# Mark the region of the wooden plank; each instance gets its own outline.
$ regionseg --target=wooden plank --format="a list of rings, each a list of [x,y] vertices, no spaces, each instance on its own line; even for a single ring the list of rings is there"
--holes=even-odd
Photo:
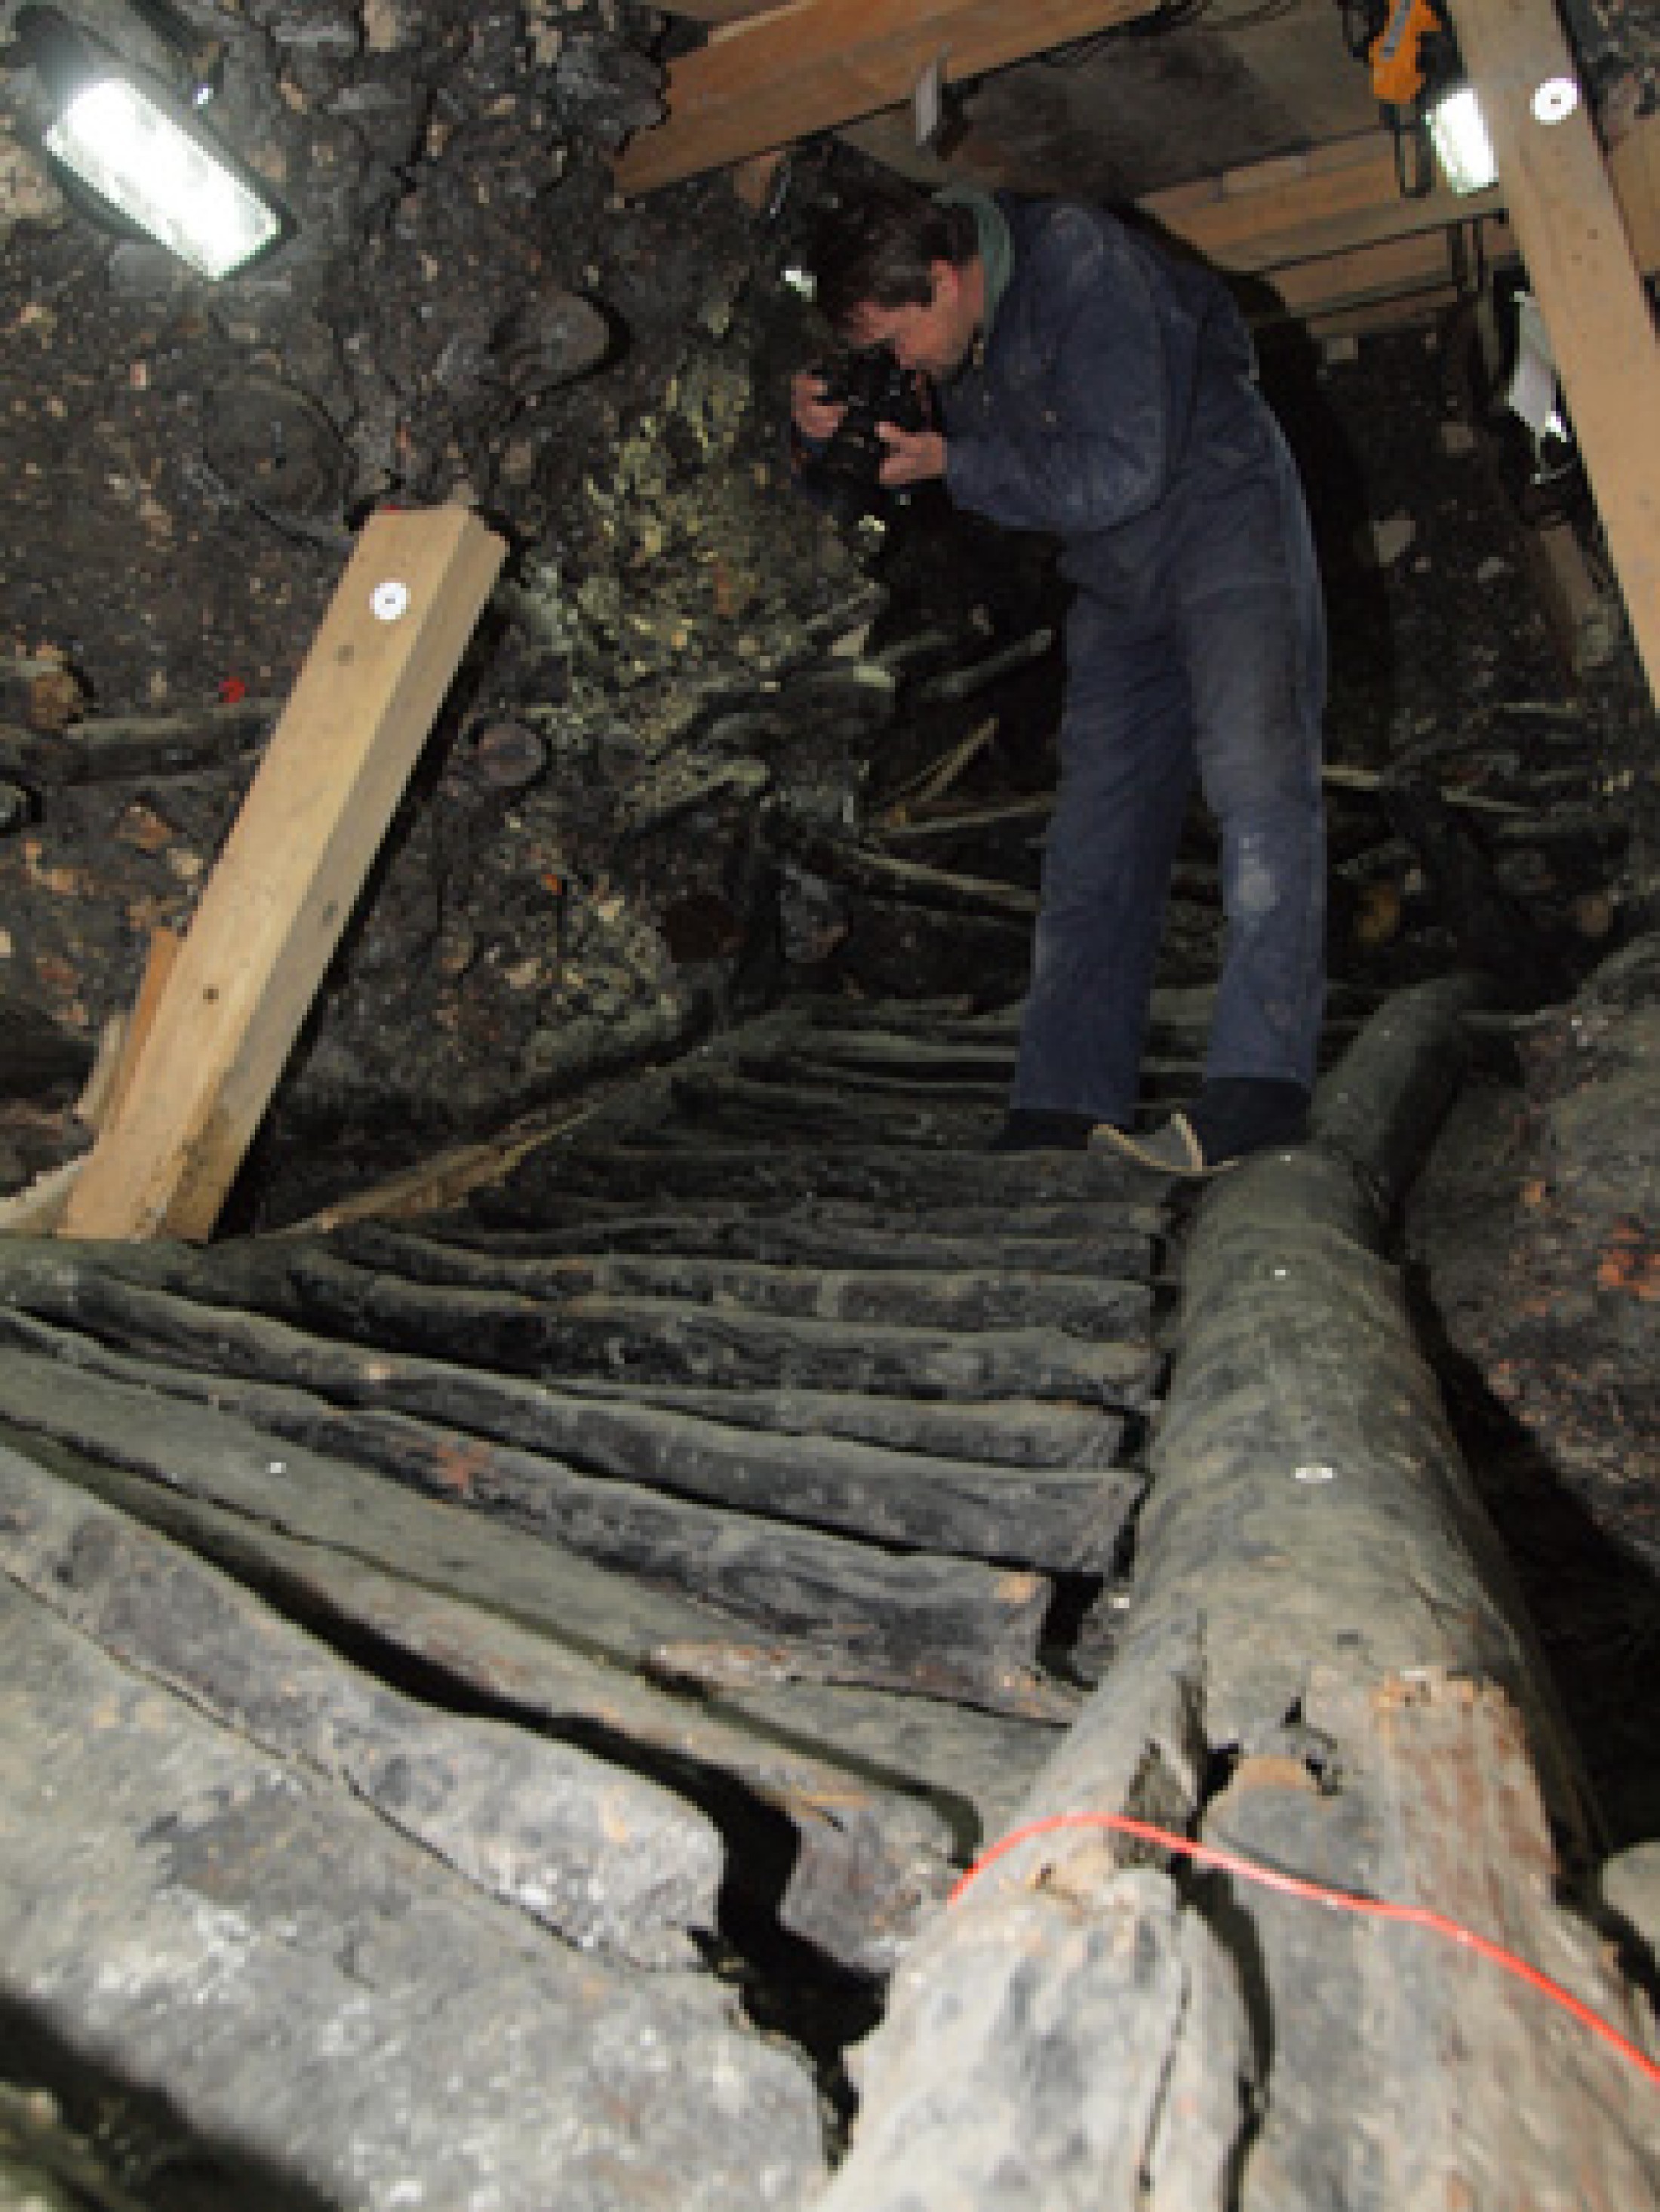
[[[252,1138],[506,553],[506,546],[467,509],[378,513],[363,530],[181,949],[122,1105],[100,1138],[66,1209],[62,1234],[114,1238],[208,1236]]]
[[[110,1091],[95,1121],[99,1127],[109,1125],[118,1115],[131,1090],[134,1074],[175,965],[182,940],[173,930],[159,927],[152,931],[146,963],[135,1005],[128,1020],[112,1079]]]
[[[906,101],[921,70],[943,54],[951,76],[961,80],[1149,12],[1148,0],[1032,0],[1018,9],[997,0],[813,0],[730,27],[706,46],[669,63],[667,120],[633,140],[615,165],[617,184],[624,192],[645,192]]]
[[[1497,188],[1461,200],[1443,185],[1420,199],[1404,198],[1398,189],[1392,145],[1386,133],[1378,129],[1325,144],[1306,153],[1274,159],[1144,197],[1138,204],[1164,228],[1182,238],[1223,270],[1255,272],[1420,232],[1437,230],[1497,212],[1502,202]]]
[[[1560,374],[1651,691],[1660,700],[1660,352],[1642,279],[1584,97],[1572,113],[1554,124],[1539,121],[1531,106],[1537,88],[1554,78],[1577,81],[1569,50],[1549,0],[1453,0],[1452,15],[1464,64],[1482,105],[1508,208],[1534,293],[1551,337]]]

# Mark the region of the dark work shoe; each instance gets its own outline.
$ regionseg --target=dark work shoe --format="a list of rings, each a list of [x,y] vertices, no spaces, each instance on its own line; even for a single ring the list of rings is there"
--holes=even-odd
[[[1307,1133],[1309,1093],[1295,1083],[1264,1079],[1220,1078],[1205,1085],[1192,1106],[1148,1133],[1127,1133],[1104,1127],[1098,1131],[1094,1144],[1158,1173],[1200,1179],[1218,1172],[1258,1151],[1300,1141]]]
[[[1106,1126],[1093,1115],[1057,1110],[1015,1108],[1009,1109],[1003,1127],[991,1139],[990,1150],[999,1152],[1046,1150],[1082,1152],[1088,1148],[1094,1132]]]

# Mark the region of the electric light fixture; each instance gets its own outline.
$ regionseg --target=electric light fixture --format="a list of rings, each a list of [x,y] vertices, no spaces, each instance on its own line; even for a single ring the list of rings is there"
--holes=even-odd
[[[112,64],[73,94],[43,137],[46,149],[93,191],[209,280],[222,279],[271,243],[283,229],[281,217],[182,108]]]
[[[1446,182],[1455,193],[1464,196],[1487,189],[1498,180],[1497,162],[1475,94],[1468,84],[1458,82],[1436,96],[1428,107],[1427,119],[1432,143]]]
[[[231,274],[273,242],[288,226],[272,198],[179,97],[52,7],[33,5],[21,10],[15,23],[20,56],[33,67],[51,112],[40,141],[45,152],[105,210],[148,234],[209,281]],[[216,85],[218,60],[203,53],[191,56],[191,82],[196,105],[204,104]]]

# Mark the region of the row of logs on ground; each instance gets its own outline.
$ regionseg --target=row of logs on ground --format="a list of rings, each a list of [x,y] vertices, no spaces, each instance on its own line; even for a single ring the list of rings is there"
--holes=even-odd
[[[1381,1246],[1387,1216],[1457,1079],[1464,984],[1386,1002],[1324,1078],[1314,1143],[1239,1170],[1198,1203],[1093,1156],[988,1156],[1013,1050],[1009,1014],[810,1001],[730,1033],[695,1059],[431,1180],[425,1211],[343,1206],[309,1229],[209,1249],[0,1243],[0,1627],[13,1720],[0,1754],[0,1953],[12,2080],[59,2100],[27,2154],[65,2171],[100,2102],[125,2112],[130,2180],[257,2202],[462,2207],[621,2207],[1387,2206],[1635,2205],[1656,2183],[1651,2022],[1596,1903],[1596,1831],[1494,1538],[1460,1468]],[[1181,990],[1160,996],[1148,1099],[1191,1082],[1204,1005]],[[1629,2049],[1428,1923],[1439,1915],[1533,1960]],[[1415,1915],[1403,1925],[1263,1888],[1225,1852]]]

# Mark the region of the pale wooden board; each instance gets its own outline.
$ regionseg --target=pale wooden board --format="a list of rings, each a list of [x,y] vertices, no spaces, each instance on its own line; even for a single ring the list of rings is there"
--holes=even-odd
[[[381,511],[366,525],[173,967],[122,1099],[88,1160],[64,1214],[62,1234],[111,1238],[208,1235],[267,1105],[497,574],[506,548],[469,510],[454,506],[421,512]],[[376,593],[397,589],[407,595],[394,619],[376,613]]]
[[[736,161],[909,100],[921,72],[942,56],[958,81],[1150,11],[1148,0],[1027,0],[1018,9],[1002,0],[966,0],[918,8],[913,0],[805,0],[805,3],[724,26],[722,34],[669,64],[668,119],[633,140],[615,164],[618,185],[626,192],[641,192]]]

